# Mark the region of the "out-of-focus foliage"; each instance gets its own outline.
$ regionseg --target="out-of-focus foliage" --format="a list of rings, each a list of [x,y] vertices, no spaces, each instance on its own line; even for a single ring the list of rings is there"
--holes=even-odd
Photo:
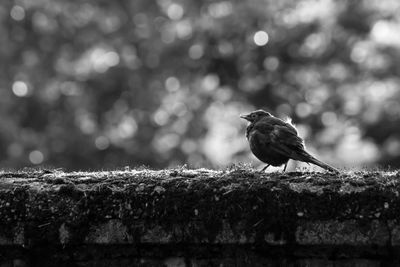
[[[263,107],[280,117],[291,116],[314,155],[338,166],[353,166],[377,163],[400,168],[400,2],[394,0],[336,1],[284,1],[266,0],[232,1],[171,0],[145,1],[118,0],[114,1],[17,0],[0,2],[0,166],[13,168],[38,164],[73,169],[108,168],[144,164],[155,168],[187,163],[192,166],[224,166],[235,162],[253,160],[244,137],[245,122],[239,119],[238,114]]]

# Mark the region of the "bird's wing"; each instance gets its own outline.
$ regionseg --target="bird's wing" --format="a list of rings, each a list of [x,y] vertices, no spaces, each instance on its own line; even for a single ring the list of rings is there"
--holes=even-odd
[[[303,140],[298,136],[295,128],[291,125],[277,118],[270,118],[266,121],[257,125],[257,129],[263,134],[268,141],[269,149],[293,159],[298,159],[302,151],[304,151],[304,147]]]

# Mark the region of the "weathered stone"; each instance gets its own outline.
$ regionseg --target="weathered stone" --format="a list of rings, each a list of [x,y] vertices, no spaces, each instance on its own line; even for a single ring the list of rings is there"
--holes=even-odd
[[[387,226],[383,223],[376,220],[372,220],[361,225],[361,224],[354,220],[339,221],[335,220],[330,220],[326,221],[300,222],[296,232],[296,240],[298,244],[303,245],[346,245],[357,246],[374,245],[385,246],[390,240],[390,232]]]
[[[24,232],[24,225],[21,223],[19,223],[13,227],[10,233],[4,234],[0,236],[0,246],[5,245],[22,245],[25,243]]]
[[[263,173],[249,169],[236,167],[223,171],[175,169],[158,171],[140,170],[131,170],[107,172],[46,172],[0,173],[0,251],[5,258],[20,259],[25,263],[24,252],[39,253],[52,249],[56,259],[74,259],[82,262],[95,259],[104,263],[106,255],[134,265],[158,266],[188,264],[195,266],[219,265],[230,266],[249,266],[283,264],[287,263],[314,266],[328,265],[347,266],[356,258],[367,265],[375,267],[376,259],[388,260],[400,258],[400,183],[400,172],[350,172],[337,175],[328,173]],[[337,262],[345,259],[342,265]],[[106,248],[109,252],[103,253]]]
[[[128,232],[127,227],[119,220],[112,219],[104,223],[92,226],[90,230],[85,239],[85,243],[94,244],[110,244],[108,245],[117,244],[124,244],[133,242],[133,238]]]

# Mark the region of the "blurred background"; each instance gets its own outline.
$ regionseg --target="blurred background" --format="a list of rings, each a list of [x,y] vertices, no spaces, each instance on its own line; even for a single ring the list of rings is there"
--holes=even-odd
[[[282,118],[291,117],[312,154],[338,167],[380,166],[386,168],[400,168],[400,2],[396,0],[335,1],[331,0],[311,1],[240,0],[224,1],[192,0],[118,0],[114,1],[98,0],[71,1],[59,0],[17,0],[0,2],[0,168],[20,168],[26,166],[62,167],[69,170],[110,169],[128,165],[161,168],[186,164],[190,167],[222,168],[238,162],[248,162],[259,168],[261,163],[250,153],[245,136],[246,122],[239,118],[239,114],[262,108]],[[289,168],[300,166],[291,161]]]

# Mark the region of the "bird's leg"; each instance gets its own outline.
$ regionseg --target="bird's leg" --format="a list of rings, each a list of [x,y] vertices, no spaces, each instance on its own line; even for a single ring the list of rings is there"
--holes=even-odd
[[[270,165],[269,163],[268,165],[264,167],[261,171],[262,172],[264,172]]]
[[[285,172],[287,167],[288,162],[286,162],[284,166],[283,172]]]

